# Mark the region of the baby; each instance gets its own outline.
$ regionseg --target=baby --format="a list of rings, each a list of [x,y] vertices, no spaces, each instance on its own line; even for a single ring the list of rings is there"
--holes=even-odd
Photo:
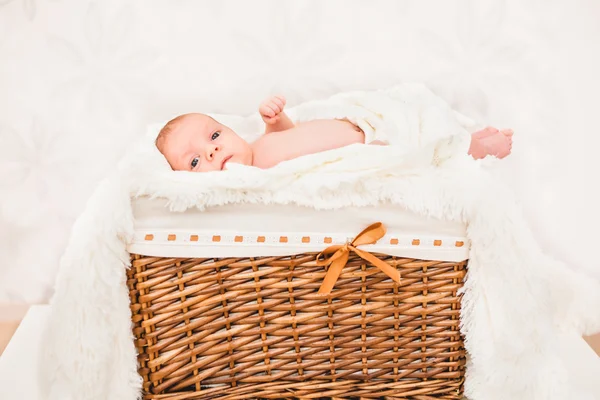
[[[284,112],[286,101],[283,96],[273,96],[259,105],[259,112],[266,125],[265,134],[252,143],[248,143],[226,126],[204,114],[194,113],[181,115],[168,122],[161,130],[156,140],[156,146],[165,157],[173,170],[204,172],[224,170],[229,162],[247,165],[265,169],[301,156],[338,148],[357,143],[365,143],[365,133],[358,127],[346,119],[316,120],[294,124]],[[469,154],[477,160],[491,154],[501,159],[510,154],[512,147],[512,130],[502,130],[489,127],[473,134]],[[380,141],[373,141],[367,144],[378,145],[386,145]]]

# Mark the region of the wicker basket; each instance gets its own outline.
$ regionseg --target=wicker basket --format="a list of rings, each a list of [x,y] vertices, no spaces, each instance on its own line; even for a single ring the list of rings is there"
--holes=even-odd
[[[213,259],[182,259],[150,257],[132,253],[132,268],[128,271],[133,327],[146,399],[202,399],[363,398],[462,399],[465,360],[463,342],[459,330],[460,295],[456,292],[462,287],[467,262],[445,262],[407,259],[357,250],[354,242],[343,246],[334,246],[321,254],[311,253],[280,257]],[[336,260],[341,260],[340,275],[334,277],[332,291],[323,288],[326,275],[336,275]],[[400,283],[395,281],[382,272],[381,263],[400,272]]]

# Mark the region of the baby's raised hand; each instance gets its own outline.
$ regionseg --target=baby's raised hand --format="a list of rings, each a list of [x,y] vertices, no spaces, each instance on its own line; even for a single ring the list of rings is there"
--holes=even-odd
[[[286,102],[285,98],[282,96],[272,96],[266,100],[261,103],[259,107],[259,112],[264,122],[269,125],[274,124],[278,122],[280,118],[279,114],[283,112]]]

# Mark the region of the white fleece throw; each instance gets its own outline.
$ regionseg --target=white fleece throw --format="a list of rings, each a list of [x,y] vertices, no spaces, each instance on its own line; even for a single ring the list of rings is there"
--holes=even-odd
[[[465,394],[470,400],[598,399],[598,383],[593,379],[577,382],[580,366],[586,371],[600,371],[600,359],[591,356],[583,367],[572,356],[571,348],[581,346],[581,335],[600,331],[600,283],[543,254],[527,226],[510,191],[492,180],[482,164],[466,155],[474,123],[456,113],[420,84],[404,84],[382,91],[344,93],[325,100],[309,102],[288,111],[293,120],[345,117],[362,127],[370,138],[386,134],[391,146],[356,145],[292,160],[267,171],[234,164],[226,171],[208,173],[173,172],[152,144],[156,131],[132,151],[114,174],[101,183],[73,228],[70,242],[62,259],[52,303],[52,316],[45,335],[46,343],[40,366],[47,398],[59,400],[134,400],[140,398],[141,386],[131,328],[128,291],[125,282],[130,259],[125,247],[133,232],[132,201],[138,196],[166,198],[173,212],[238,202],[293,204],[325,209],[393,202],[418,214],[465,223],[471,246],[461,314],[461,329],[469,355],[466,373]],[[258,133],[261,125],[258,117],[215,116],[249,139]]]

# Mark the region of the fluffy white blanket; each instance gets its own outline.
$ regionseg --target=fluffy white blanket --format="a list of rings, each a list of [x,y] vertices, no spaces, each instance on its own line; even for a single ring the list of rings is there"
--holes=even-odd
[[[595,399],[593,380],[578,381],[580,360],[573,360],[571,346],[580,348],[581,334],[600,331],[600,284],[545,255],[532,236],[509,189],[492,180],[481,164],[466,155],[474,123],[452,111],[446,104],[421,85],[407,84],[380,91],[346,93],[324,100],[307,103],[290,110],[293,119],[347,117],[365,129],[386,130],[393,145],[387,147],[358,145],[292,160],[267,171],[233,164],[229,171],[201,174],[171,171],[152,143],[156,130],[122,162],[117,171],[101,183],[74,227],[69,244],[62,259],[52,303],[52,317],[45,336],[47,341],[40,365],[46,393],[50,399],[71,400],[138,399],[141,387],[131,329],[128,292],[125,283],[125,269],[130,265],[126,246],[134,226],[131,202],[137,195],[167,198],[173,212],[235,202],[286,203],[329,209],[392,202],[416,213],[465,223],[472,244],[460,323],[469,357],[467,367],[466,394],[471,400],[542,399]],[[261,127],[257,117],[216,116],[250,139]],[[600,371],[600,359],[590,356],[585,371]]]

